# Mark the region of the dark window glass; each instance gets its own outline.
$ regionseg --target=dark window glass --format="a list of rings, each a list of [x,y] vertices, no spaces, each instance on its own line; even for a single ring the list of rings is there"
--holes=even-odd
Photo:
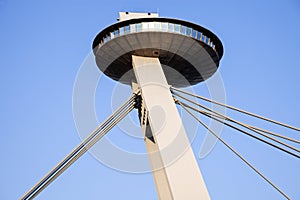
[[[115,36],[118,36],[119,34],[119,30],[115,30]]]
[[[125,26],[125,33],[130,33],[130,29],[129,25],[127,26]]]
[[[207,36],[206,39],[205,43],[208,44],[209,44],[209,38]]]
[[[186,26],[181,26],[181,32],[184,36],[186,33]]]
[[[187,28],[186,35],[189,36],[191,35],[192,29],[191,28]]]
[[[198,40],[202,39],[201,38],[202,33],[200,32],[198,32],[197,37]]]
[[[205,37],[206,36],[202,35],[201,40],[203,43],[205,41]]]
[[[194,30],[192,32],[192,37],[195,38],[196,38],[197,34],[197,32],[198,31]]]

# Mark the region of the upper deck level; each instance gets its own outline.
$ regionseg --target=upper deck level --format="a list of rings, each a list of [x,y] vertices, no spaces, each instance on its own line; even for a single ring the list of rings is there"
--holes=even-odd
[[[132,68],[131,63],[131,55],[158,57],[164,69],[168,66],[177,71],[185,78],[188,83],[184,83],[176,77],[172,77],[174,74],[165,73],[169,84],[180,86],[186,86],[189,84],[195,84],[209,78],[217,69],[221,58],[223,54],[223,47],[221,42],[218,37],[208,30],[196,24],[182,20],[167,18],[160,18],[150,13],[145,16],[127,17],[125,12],[124,16],[120,15],[121,21],[106,28],[97,35],[93,43],[93,49],[98,67],[107,75],[116,80],[129,85],[133,77],[124,77],[121,81],[121,77]]]

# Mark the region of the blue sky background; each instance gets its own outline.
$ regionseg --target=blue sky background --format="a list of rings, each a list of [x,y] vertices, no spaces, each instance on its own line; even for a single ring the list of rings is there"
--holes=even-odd
[[[160,16],[184,19],[202,25],[217,34],[223,43],[225,51],[219,70],[223,78],[228,104],[299,127],[300,123],[300,100],[299,85],[300,63],[299,59],[300,33],[300,4],[297,0],[275,1],[240,1],[236,0],[224,1],[219,0],[211,1],[188,0],[184,1],[144,1],[138,0],[116,1],[89,0],[61,1],[29,1],[0,0],[0,88],[1,92],[0,105],[1,162],[0,169],[0,199],[18,199],[53,167],[80,142],[73,119],[72,108],[72,91],[77,72],[85,57],[90,53],[93,39],[100,30],[115,22],[119,11],[134,11],[159,12]],[[157,199],[152,174],[131,174],[119,172],[101,164],[89,154],[85,154],[35,199]],[[219,142],[207,157],[198,161],[212,199],[284,199],[281,195],[257,175]],[[221,136],[233,146],[293,199],[300,199],[300,164],[299,160],[238,133],[225,129]],[[96,100],[102,101],[116,82],[105,78],[97,91]],[[110,114],[110,101],[106,100],[96,105],[98,117],[100,121]],[[299,133],[272,126],[272,130],[300,140]],[[194,152],[198,153],[203,137],[204,129],[200,129],[193,145]],[[203,86],[194,87],[198,94],[207,94]],[[117,128],[108,134],[121,134]],[[244,120],[244,117],[230,113],[238,119]],[[269,127],[255,120],[250,122]]]

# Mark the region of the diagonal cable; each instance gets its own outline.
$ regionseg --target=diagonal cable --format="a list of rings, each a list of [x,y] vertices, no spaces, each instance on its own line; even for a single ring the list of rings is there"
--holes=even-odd
[[[246,126],[253,131],[253,129],[257,131],[263,132],[267,134],[272,135],[276,137],[281,138],[288,141],[300,144],[300,140],[298,140],[288,137],[281,135],[277,133],[275,133],[271,131],[260,128],[252,125],[240,122],[241,123],[245,126]],[[220,113],[216,114],[211,113],[209,114],[220,119],[224,119],[224,117],[222,117],[221,118]],[[231,121],[227,119],[228,117],[226,116],[225,120],[229,121]]]
[[[300,144],[300,140],[298,140],[284,136],[281,135],[267,130],[259,128],[259,127],[252,126],[252,125],[247,124],[246,125],[250,127],[248,128],[254,129],[259,131],[264,132],[271,135],[287,140],[292,142]]]
[[[225,141],[220,137],[204,123],[198,118],[190,111],[180,102],[178,100],[178,102],[181,106],[183,108],[191,115],[193,116],[195,120],[196,120],[203,126],[219,140],[229,149],[244,162],[260,176],[275,189],[280,193],[287,199],[290,199],[282,190],[273,183],[257,169],[249,162],[240,154],[232,147]]]
[[[177,100],[175,101],[178,103],[180,103],[186,107],[187,107],[206,116],[211,118],[215,120],[220,123],[222,123],[236,130],[249,136],[262,142],[280,150],[291,155],[295,157],[300,158],[300,156],[283,148],[272,143],[268,141],[251,134],[250,133],[245,131],[230,124],[223,121],[222,121],[216,117],[215,117],[210,113],[203,110],[200,110],[184,103]]]
[[[226,120],[230,121],[256,133],[267,138],[280,144],[291,149],[300,153],[300,149],[299,149],[288,144],[270,136],[265,134],[262,132],[257,130],[250,127],[245,124],[231,118],[223,115],[205,106],[198,103],[183,96],[175,92],[173,92],[173,94],[193,104],[198,106],[215,114],[220,116],[222,118]]]
[[[300,140],[298,140],[288,137],[281,135],[277,133],[275,133],[271,131],[260,128],[255,126],[240,122],[241,123],[245,126],[246,126],[253,131],[253,129],[257,131],[263,132],[267,134],[272,135],[276,137],[281,138],[288,141],[300,144]],[[224,119],[224,117],[219,116],[221,115],[211,113],[209,114],[220,119]],[[229,121],[231,121],[226,118],[225,120]]]
[[[188,95],[201,99],[205,101],[225,107],[239,112],[255,117],[272,123],[288,128],[298,131],[300,131],[300,128],[296,127],[286,124],[270,119],[253,113],[240,109],[235,107],[218,102],[207,98],[203,97],[202,96],[191,93],[185,91],[174,87],[171,87],[171,92],[174,92],[174,90]]]
[[[134,101],[137,94],[134,94],[118,109],[108,118],[83,141],[70,153],[56,166],[46,175],[34,186],[20,199],[23,200],[27,200],[32,199],[48,186],[52,182],[61,174],[80,157],[97,142],[112,128],[128,114],[134,107]]]

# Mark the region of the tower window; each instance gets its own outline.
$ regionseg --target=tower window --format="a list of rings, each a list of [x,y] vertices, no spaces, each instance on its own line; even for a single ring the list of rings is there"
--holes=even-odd
[[[179,33],[180,31],[180,25],[179,24],[175,24],[175,32]]]
[[[169,32],[174,32],[174,25],[175,24],[169,23],[168,30],[169,28]]]
[[[129,25],[127,26],[125,26],[125,33],[129,33],[130,32],[130,28]]]
[[[201,38],[202,33],[200,32],[198,32],[197,37],[198,40],[202,39]]]
[[[181,26],[181,32],[184,36],[186,33],[186,26]]]
[[[167,31],[168,27],[168,24],[167,23],[163,23],[161,24],[162,28],[163,31]]]
[[[198,31],[194,30],[192,32],[192,37],[195,38],[196,38],[197,34],[197,32]]]
[[[137,30],[137,32],[140,32],[142,28],[142,24],[141,23],[137,23],[139,24],[136,24]]]
[[[191,35],[192,29],[191,28],[187,28],[187,30],[186,35],[189,36]]]

